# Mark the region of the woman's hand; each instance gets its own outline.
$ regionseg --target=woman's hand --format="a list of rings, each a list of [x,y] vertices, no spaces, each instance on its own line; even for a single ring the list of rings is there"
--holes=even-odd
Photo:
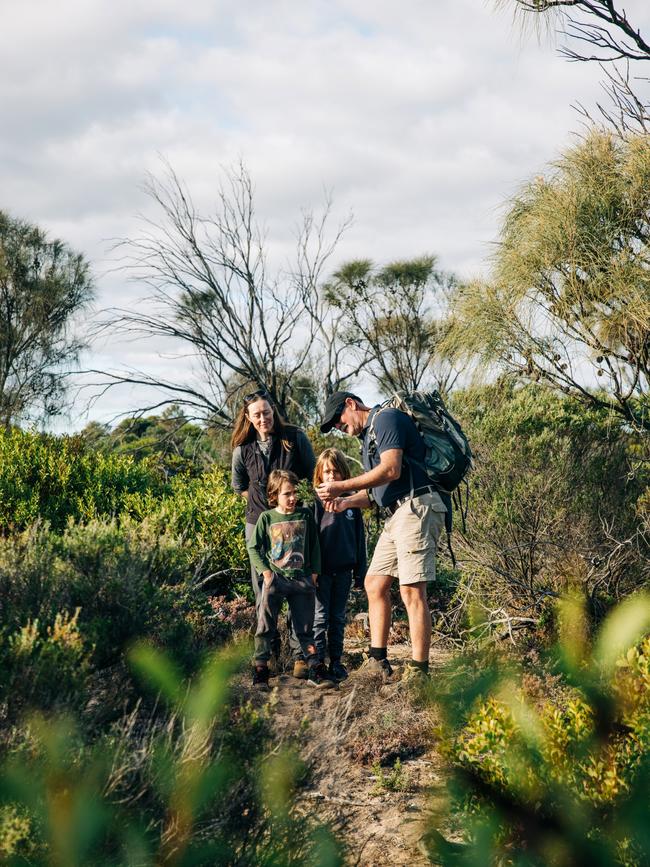
[[[263,580],[265,587],[269,587],[272,582],[273,578],[273,572],[269,570],[269,571],[263,573]]]

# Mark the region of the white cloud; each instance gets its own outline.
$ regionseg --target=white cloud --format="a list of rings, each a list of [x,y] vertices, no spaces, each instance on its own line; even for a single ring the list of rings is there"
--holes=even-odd
[[[24,0],[5,9],[0,34],[0,106],[4,123],[0,147],[0,208],[38,223],[86,253],[95,265],[101,303],[134,304],[138,289],[110,271],[110,239],[135,233],[138,211],[153,212],[140,187],[147,171],[159,172],[162,153],[187,183],[199,207],[210,209],[216,198],[219,168],[243,157],[255,180],[259,215],[268,227],[272,258],[279,262],[289,253],[300,206],[320,206],[324,188],[333,189],[337,214],[353,209],[357,220],[340,245],[339,257],[368,256],[380,260],[434,251],[444,267],[468,275],[484,267],[497,231],[501,205],[527,177],[538,172],[566,146],[580,121],[570,105],[578,100],[591,106],[599,95],[599,69],[591,64],[568,64],[556,55],[552,45],[521,36],[508,17],[481,0],[280,0],[235,3],[231,0],[60,0]],[[103,348],[101,359],[170,366],[148,348],[141,358],[131,346]],[[650,11],[642,0],[627,3],[628,16],[647,34],[650,29]],[[119,398],[113,398],[107,413],[116,411]]]

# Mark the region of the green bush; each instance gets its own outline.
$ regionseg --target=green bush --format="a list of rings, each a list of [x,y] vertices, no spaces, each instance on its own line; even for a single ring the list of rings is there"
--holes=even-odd
[[[38,519],[45,519],[54,530],[62,531],[70,519],[84,522],[99,516],[116,516],[128,509],[130,494],[163,493],[162,477],[144,462],[136,463],[132,458],[95,453],[87,449],[81,437],[49,436],[12,429],[0,431],[0,533],[22,530]]]
[[[477,460],[470,481],[469,509],[466,534],[455,533],[454,541],[464,580],[457,598],[479,598],[488,610],[506,609],[512,614],[540,617],[548,600],[576,588],[587,595],[596,614],[601,614],[614,601],[643,585],[647,539],[639,534],[640,522],[636,506],[647,484],[647,472],[639,466],[640,437],[605,412],[586,408],[539,385],[516,387],[507,381],[454,393],[453,408],[468,435]]]
[[[122,522],[94,520],[85,525],[70,525],[61,536],[41,523],[8,539],[0,540],[0,591],[4,629],[15,631],[28,622],[52,623],[58,611],[79,611],[79,628],[88,645],[93,647],[93,665],[101,667],[116,662],[130,643],[139,638],[148,637],[192,664],[192,660],[201,649],[223,639],[228,628],[215,617],[205,593],[193,583],[194,567],[190,549],[170,530],[162,531],[151,518],[140,521],[124,517]]]
[[[0,658],[2,662],[0,677],[0,696],[6,699],[14,708],[33,703],[42,708],[49,708],[56,704],[62,705],[72,699],[76,701],[83,696],[90,667],[90,656],[92,649],[85,644],[78,628],[79,608],[73,614],[57,613],[50,624],[45,626],[36,619],[7,635],[0,641]]]
[[[645,596],[632,597],[607,616],[590,649],[583,619],[575,605],[565,605],[561,617],[563,633],[548,662],[551,669],[564,675],[564,688],[535,708],[518,685],[519,673],[486,660],[469,676],[467,666],[452,677],[442,702],[448,727],[447,752],[455,768],[451,791],[455,803],[466,811],[466,848],[439,843],[438,850],[443,864],[475,864],[479,852],[482,864],[571,865],[645,864],[650,854],[650,834],[646,814],[650,788],[650,637],[624,652],[623,648],[650,627],[650,599]]]
[[[190,684],[181,680],[171,659],[142,644],[132,654],[132,664],[158,701],[140,704],[94,743],[86,742],[71,718],[31,718],[22,739],[0,767],[0,853],[10,856],[28,851],[30,865],[137,865],[173,864],[177,867],[231,865],[250,867],[290,864],[307,867],[336,867],[342,863],[341,853],[331,833],[297,806],[295,795],[299,765],[294,756],[276,750],[272,743],[268,712],[230,697],[230,684],[245,655],[245,650],[229,649],[209,658]]]

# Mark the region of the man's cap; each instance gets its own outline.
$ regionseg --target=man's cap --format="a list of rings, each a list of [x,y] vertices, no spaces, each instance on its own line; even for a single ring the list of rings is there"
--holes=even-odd
[[[344,408],[346,399],[351,398],[361,403],[361,399],[356,395],[347,391],[337,391],[327,397],[322,421],[320,428],[321,433],[328,433],[339,420],[341,414]]]

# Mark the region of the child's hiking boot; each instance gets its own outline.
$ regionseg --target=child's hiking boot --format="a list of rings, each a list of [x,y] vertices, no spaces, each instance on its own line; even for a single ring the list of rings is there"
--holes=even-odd
[[[269,691],[269,670],[267,666],[260,667],[256,666],[253,671],[253,685],[257,690],[264,691]]]
[[[268,661],[269,677],[273,678],[277,676],[281,673],[282,668],[279,655],[272,650],[271,656]]]
[[[368,673],[375,674],[379,674],[384,682],[388,682],[393,673],[393,670],[386,658],[382,659],[377,659],[373,657],[369,657],[363,665],[363,670]]]
[[[338,682],[342,681],[348,678],[348,672],[343,664],[338,660],[330,661],[329,670],[329,674],[332,680]]]
[[[308,672],[307,683],[308,685],[320,688],[334,688],[335,686],[334,682],[330,679],[328,671],[326,666],[322,661],[317,664],[309,667]]]
[[[293,677],[299,679],[307,679],[309,671],[309,667],[304,659],[297,659],[294,661],[293,672]]]

